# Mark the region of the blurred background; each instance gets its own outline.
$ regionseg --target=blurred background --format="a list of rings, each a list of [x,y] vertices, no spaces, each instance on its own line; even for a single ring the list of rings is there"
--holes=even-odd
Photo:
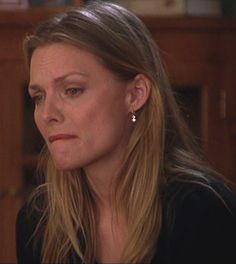
[[[211,165],[236,184],[236,109],[235,105],[236,89],[236,0],[121,0],[116,2],[120,3],[132,10],[144,21],[160,48],[164,63],[178,102],[185,118]],[[15,246],[15,221],[18,210],[38,183],[34,176],[37,163],[38,154],[43,144],[42,140],[34,125],[33,118],[33,106],[27,93],[28,75],[24,62],[22,50],[22,40],[38,23],[46,18],[71,6],[80,5],[87,1],[71,0],[0,0],[0,159],[0,263],[16,263]]]

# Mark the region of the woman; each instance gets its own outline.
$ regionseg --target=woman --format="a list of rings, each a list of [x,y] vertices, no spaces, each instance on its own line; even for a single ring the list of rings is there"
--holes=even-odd
[[[18,263],[160,263],[235,263],[236,221],[236,202],[235,197],[219,176],[205,164],[196,152],[189,132],[180,114],[164,72],[157,47],[142,22],[133,14],[119,5],[106,2],[97,2],[59,14],[40,25],[34,34],[25,39],[24,46],[27,61],[30,71],[29,93],[35,103],[35,122],[47,145],[42,153],[40,168],[44,173],[45,181],[35,192],[32,199],[20,210],[17,220],[17,249]]]

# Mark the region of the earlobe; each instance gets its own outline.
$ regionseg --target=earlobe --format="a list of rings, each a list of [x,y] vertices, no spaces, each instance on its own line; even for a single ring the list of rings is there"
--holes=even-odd
[[[149,97],[150,93],[151,86],[151,82],[148,77],[147,77],[143,74],[138,74],[134,79],[130,85],[127,96],[128,100],[129,108],[130,112],[137,111],[143,107],[147,101]]]

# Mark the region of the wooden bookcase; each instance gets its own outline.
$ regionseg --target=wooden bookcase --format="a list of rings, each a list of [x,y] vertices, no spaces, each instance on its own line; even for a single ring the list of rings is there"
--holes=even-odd
[[[178,97],[185,108],[185,113],[187,121],[198,137],[211,164],[229,178],[236,182],[236,110],[234,101],[236,97],[236,18],[198,17],[142,17],[160,48],[169,77]],[[0,245],[0,263],[15,263],[15,220],[17,212],[22,204],[24,197],[24,190],[33,184],[32,174],[37,160],[37,153],[40,143],[36,144],[34,139],[39,137],[36,131],[31,129],[32,119],[31,107],[25,91],[28,79],[28,74],[24,65],[22,50],[22,41],[25,35],[31,32],[32,28],[40,21],[61,10],[62,9],[46,9],[40,8],[23,11],[0,11],[0,81],[1,85],[0,94],[0,194],[0,232],[1,236]]]

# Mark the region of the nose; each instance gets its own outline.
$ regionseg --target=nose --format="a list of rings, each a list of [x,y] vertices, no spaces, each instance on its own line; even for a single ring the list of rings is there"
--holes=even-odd
[[[53,95],[47,95],[43,104],[42,111],[42,119],[47,123],[59,123],[63,121],[64,120],[64,116],[62,111],[63,109],[60,104],[59,100],[55,94],[51,94]]]

